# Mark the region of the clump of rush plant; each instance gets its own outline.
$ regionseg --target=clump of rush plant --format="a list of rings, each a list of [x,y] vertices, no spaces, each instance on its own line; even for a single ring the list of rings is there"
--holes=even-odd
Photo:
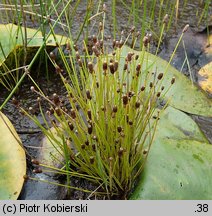
[[[154,137],[161,110],[157,109],[159,100],[162,100],[167,91],[175,81],[174,76],[170,82],[170,86],[166,86],[166,91],[162,85],[162,81],[166,72],[156,71],[153,68],[154,63],[148,63],[148,51],[151,35],[147,34],[143,40],[143,47],[141,52],[137,52],[129,51],[125,53],[126,48],[122,39],[114,44],[112,54],[107,53],[108,48],[104,42],[103,28],[101,28],[98,36],[92,36],[92,54],[88,55],[88,48],[85,43],[82,55],[79,48],[75,45],[68,43],[66,49],[68,54],[67,57],[59,46],[59,52],[64,65],[63,68],[56,63],[54,54],[50,52],[50,58],[67,91],[67,96],[65,100],[55,93],[51,96],[44,95],[38,86],[31,87],[32,91],[37,94],[47,102],[49,106],[48,110],[44,113],[41,100],[38,101],[39,108],[45,123],[45,127],[41,125],[38,118],[21,108],[41,129],[64,159],[64,163],[61,169],[47,166],[41,164],[39,165],[56,171],[67,176],[67,187],[71,188],[70,185],[72,176],[86,179],[97,185],[97,189],[94,193],[99,193],[107,195],[109,199],[116,197],[127,199],[137,179],[143,170],[151,146],[153,142]],[[56,130],[56,135],[49,129],[52,127]],[[105,26],[103,21],[100,26]]]

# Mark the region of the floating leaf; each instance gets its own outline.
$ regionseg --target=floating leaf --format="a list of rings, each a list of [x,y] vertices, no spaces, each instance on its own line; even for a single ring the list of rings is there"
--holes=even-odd
[[[164,139],[164,138],[168,139],[177,140],[186,139],[191,140],[195,140],[200,142],[209,143],[207,139],[203,133],[199,128],[195,122],[186,114],[176,109],[169,106],[163,111],[162,112],[156,132],[156,136],[155,140],[160,139]]]
[[[201,68],[199,72],[198,73],[198,82],[201,88],[207,92],[211,94],[212,94],[212,62],[210,62],[210,63]]]
[[[26,173],[26,161],[25,152],[22,146],[21,141],[12,124],[6,116],[0,111],[0,138],[1,136],[0,143],[0,200],[14,199],[13,200],[18,198],[24,182],[24,178],[23,177]]]
[[[59,168],[60,166],[61,168],[61,164],[64,164],[63,148],[62,144],[63,142],[60,136],[59,134],[58,136],[57,130],[53,127],[46,132],[48,132],[48,136],[45,136],[42,141],[41,146],[41,150],[37,160],[41,161],[44,164],[50,166]]]
[[[0,38],[0,42],[1,46],[0,51],[0,67],[2,64],[11,52],[14,52],[15,49],[20,49],[18,48],[23,47],[23,41],[25,41],[25,31],[24,27],[20,27],[16,25],[12,24],[8,24],[6,25],[0,24],[0,33],[1,31]],[[27,42],[27,47],[30,48],[36,47],[38,48],[43,45],[45,39],[41,31],[35,30],[37,29],[26,28]],[[47,38],[46,42],[46,46],[56,47],[56,43],[53,35],[51,35]],[[67,40],[67,37],[56,35],[57,40],[59,44],[66,44]],[[32,53],[28,53],[27,55],[32,55]],[[33,50],[33,53],[35,53],[35,50]]]
[[[32,60],[36,53],[39,47],[40,47],[45,43],[45,47],[48,51],[53,49],[56,47],[56,43],[55,38],[60,45],[64,45],[68,41],[67,37],[62,36],[58,35],[51,35],[47,38],[44,38],[47,36],[42,34],[42,32],[35,29],[27,28],[21,27],[13,24],[8,24],[6,25],[0,24],[0,33],[1,31],[0,38],[0,83],[4,85],[7,89],[11,89],[13,86],[13,82],[17,83],[19,79],[19,75],[18,73],[19,67],[23,65],[24,59],[27,65]],[[25,56],[23,45],[25,45],[25,40],[27,45],[26,50],[26,54]],[[24,36],[26,32],[26,37]]]
[[[167,71],[163,79],[163,85],[165,86],[165,90],[169,88],[171,80],[174,76],[176,81],[174,85],[172,85],[170,89],[167,93],[165,99],[171,99],[169,103],[171,106],[183,111],[194,114],[199,115],[208,116],[212,116],[212,102],[203,91],[195,85],[192,85],[191,81],[177,70],[162,59],[156,56],[146,52],[144,54],[144,64],[142,65],[143,69],[142,74],[142,78],[139,85],[143,85],[145,82],[145,78],[148,72],[152,77],[147,81],[149,82],[155,79],[159,73]],[[120,71],[120,75],[123,76],[123,66],[125,62],[125,58],[128,52],[132,52],[139,55],[141,60],[142,56],[142,52],[135,51],[126,46],[124,46],[121,51]],[[149,83],[145,84],[148,86]]]
[[[195,122],[188,116],[182,112],[170,107],[168,107],[161,116],[155,136],[155,140],[149,154],[146,165],[137,186],[130,199],[169,199],[167,200],[176,199],[197,199],[201,200],[212,199],[212,147],[199,129]]]

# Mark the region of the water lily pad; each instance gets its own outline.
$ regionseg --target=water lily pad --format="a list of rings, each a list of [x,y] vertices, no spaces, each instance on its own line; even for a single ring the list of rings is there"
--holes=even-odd
[[[201,132],[195,122],[188,116],[182,112],[170,107],[168,107],[163,113],[159,122],[155,137],[155,140],[149,154],[149,157],[141,177],[131,197],[131,199],[196,199],[202,200],[205,199],[212,199],[212,145],[209,144],[207,140]]]
[[[176,82],[170,89],[166,95],[165,99],[171,99],[169,104],[173,107],[186,112],[198,115],[207,116],[212,116],[212,102],[202,90],[196,85],[191,83],[191,81],[177,70],[162,59],[156,56],[149,53],[145,52],[144,57],[143,72],[142,78],[140,82],[140,86],[144,84],[144,79],[146,76],[147,72],[153,73],[152,77],[148,82],[152,81],[156,77],[157,79],[157,74],[167,71],[166,72],[162,83],[165,87],[165,89],[169,88],[171,79],[175,77]],[[142,53],[141,52],[135,51],[126,46],[124,46],[121,51],[120,70],[121,77],[123,73],[123,66],[125,62],[125,58],[128,52],[133,52],[141,57]],[[147,87],[148,85],[150,83],[147,83]]]
[[[212,94],[212,62],[210,62],[210,63],[201,68],[199,72],[198,73],[198,82],[201,88],[207,92],[211,94]]]
[[[209,142],[205,136],[193,119],[186,114],[176,109],[169,106],[162,112],[156,131],[156,136],[155,140],[158,139],[163,139],[165,138],[175,140],[183,140],[181,139],[195,140],[200,142],[209,143]]]
[[[25,41],[25,31],[24,27],[20,27],[16,25],[12,24],[8,24],[6,25],[0,24],[0,33],[1,31],[0,38],[0,42],[1,46],[0,53],[0,67],[2,64],[11,52],[14,52],[15,49],[20,49],[18,48],[23,47],[23,41]],[[41,31],[35,30],[37,29],[26,28],[27,38],[27,47],[37,47],[37,48],[43,45],[45,39]],[[49,46],[55,47],[56,43],[53,35],[50,35],[46,41],[46,45]],[[66,44],[67,40],[67,37],[56,35],[57,40],[59,44]],[[31,55],[32,53],[28,53],[28,55],[30,54]],[[34,51],[33,49],[33,53],[36,53]]]
[[[43,45],[45,40],[45,47],[47,51],[53,50],[56,46],[56,42],[54,36],[50,35],[48,38],[44,38],[47,36],[42,34],[42,32],[35,29],[26,28],[26,30],[22,27],[12,24],[8,24],[6,25],[0,24],[0,33],[1,31],[0,38],[0,84],[3,84],[7,89],[11,89],[18,81],[20,76],[18,69],[19,67],[23,66],[24,59],[26,64],[29,64],[35,55],[39,48]],[[55,35],[57,42],[61,45],[67,44],[67,37],[59,35]],[[23,45],[25,45],[25,40],[27,45],[26,50],[26,54],[25,56]],[[27,34],[25,38],[25,33]]]
[[[38,160],[42,163],[46,165],[59,168],[62,165],[64,165],[63,144],[62,138],[58,135],[57,130],[53,127],[48,130],[48,136],[44,136],[41,143],[41,150],[38,156]]]
[[[12,124],[6,116],[0,111],[0,138],[1,136],[0,143],[0,200],[14,199],[13,200],[18,198],[24,182],[24,178],[23,177],[26,173],[26,161],[25,152],[21,144],[21,141]]]

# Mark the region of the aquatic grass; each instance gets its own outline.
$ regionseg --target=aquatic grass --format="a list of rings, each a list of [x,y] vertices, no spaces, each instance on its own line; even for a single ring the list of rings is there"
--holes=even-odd
[[[84,40],[88,43],[88,36],[93,27],[95,22],[94,19],[99,16],[100,16],[106,13],[99,12],[103,2],[99,0],[95,7],[93,0],[87,1],[87,8],[86,13],[83,19],[83,23],[79,27],[77,35],[73,35],[71,28],[76,19],[77,13],[81,3],[80,0],[74,2],[70,1],[55,1],[51,0],[35,2],[33,1],[6,1],[4,0],[0,8],[6,16],[6,22],[16,21],[18,25],[23,24],[25,28],[29,21],[37,26],[42,31],[45,43],[45,36],[48,31],[48,22],[55,23],[57,27],[73,41],[78,42],[82,35],[84,35]],[[131,23],[139,30],[140,38],[140,43],[138,43],[138,37],[135,37],[136,31],[132,36],[132,42],[131,46],[134,47],[139,44],[141,49],[143,45],[143,38],[150,30],[154,40],[159,44],[163,41],[164,37],[159,37],[159,32],[163,32],[163,18],[166,13],[170,14],[169,21],[164,32],[166,36],[172,26],[173,28],[173,22],[174,18],[176,26],[178,17],[180,9],[184,10],[189,2],[184,0],[183,4],[177,0],[173,2],[167,0],[137,1],[133,0],[130,4],[123,1],[117,1],[113,0],[111,3],[111,13],[113,25],[113,36],[115,37],[120,29],[118,25],[117,9],[118,5],[122,4],[123,10],[129,11],[129,16],[125,18],[126,22]],[[198,24],[198,26],[203,19],[209,19],[208,16],[210,7],[210,1],[208,0],[202,3],[203,10],[197,8]],[[4,69],[4,74],[7,74],[15,68],[19,68],[25,64],[21,64],[19,59],[23,57],[18,55],[18,53],[15,53],[15,63],[12,68],[7,65]],[[40,53],[40,57],[39,66],[44,63],[47,78],[49,77],[48,68],[48,63],[45,52],[45,45],[43,49]],[[27,45],[26,40],[26,29],[23,33],[24,55],[24,63],[26,60],[26,49]],[[10,74],[16,83],[20,76],[20,72],[18,69],[16,73]],[[11,89],[11,86],[8,86],[9,81],[1,78],[1,83]],[[93,25],[90,25],[91,21],[93,21]],[[158,46],[156,54],[159,52]],[[65,11],[61,10],[66,7]],[[107,13],[109,13],[110,8],[109,8]],[[157,6],[159,2],[160,6]],[[156,23],[156,17],[158,18]],[[60,15],[62,11],[62,16]]]
[[[22,82],[25,78],[27,76],[33,80],[33,81],[38,88],[40,91],[40,89],[36,83],[34,81],[30,75],[30,71],[33,65],[37,59],[39,57],[40,53],[45,45],[45,43],[43,43],[42,46],[40,46],[30,63],[24,67],[19,68],[24,70],[24,72],[21,76],[19,80],[18,80],[16,84],[8,96],[3,103],[2,105],[1,103],[0,110],[1,110],[14,94],[18,89]],[[65,10],[67,8],[64,8],[59,17],[55,21],[53,25],[53,29],[54,28],[56,24],[57,26],[57,22],[61,19],[60,18]],[[51,33],[51,30],[46,36],[46,40],[47,40]],[[2,81],[1,78],[0,81]]]
[[[175,22],[176,27],[177,25],[177,24],[179,16],[179,2],[180,4],[179,0],[176,0],[176,7],[175,5],[176,9]]]
[[[163,18],[166,14],[170,14],[169,21],[168,25],[167,23],[166,33],[168,33],[173,23],[174,16],[174,12],[178,13],[178,9],[176,9],[176,3],[167,0],[163,0],[157,1],[158,0],[149,1],[145,0],[143,1],[132,1],[131,5],[127,4],[126,2],[122,1],[121,2],[124,8],[129,11],[128,24],[129,26],[129,22],[133,23],[134,26],[140,30],[141,36],[140,44],[140,48],[142,48],[143,42],[143,38],[148,31],[152,31],[151,32],[155,40],[158,41],[159,39],[158,33],[162,31],[161,28],[163,25]],[[116,18],[114,15],[113,17],[113,22]],[[159,8],[157,8],[157,4],[159,4]],[[176,14],[175,18],[178,15]]]
[[[207,1],[204,1],[202,13],[200,14],[198,22],[198,26],[199,26],[203,19],[203,18],[207,21],[207,25],[209,25],[208,20],[210,19],[209,12],[211,1],[209,0],[205,0]]]
[[[185,55],[185,63],[186,63],[188,68],[191,81],[192,85],[194,84],[194,75],[192,73],[191,68],[188,57],[185,45],[184,41],[182,41]],[[183,63],[182,67],[182,69],[184,65]]]
[[[49,22],[53,21],[53,28],[58,25],[61,25],[60,20],[69,4],[73,1],[69,0],[66,5],[65,10],[63,9],[58,17],[54,20],[49,18],[52,14],[57,8],[59,4],[56,4],[53,11],[52,9],[48,15],[46,9],[46,4],[40,3],[41,6],[40,9],[41,14],[37,14],[37,9],[33,13],[29,8],[33,9],[36,5],[24,5],[24,1],[21,1],[20,4],[15,0],[14,4],[8,5],[4,4],[3,6],[6,8],[1,8],[7,11],[12,12],[16,12],[19,14],[17,23],[19,30],[23,43],[23,49],[16,49],[13,51],[10,63],[2,65],[0,73],[0,78],[1,76],[0,83],[4,86],[9,90],[11,90],[15,83],[16,84],[20,78],[20,75],[23,71],[18,69],[22,69],[27,63],[28,44],[30,41],[27,36],[27,32],[26,15],[35,16],[39,18],[40,22],[39,29],[38,27],[37,31],[41,30],[43,38],[43,42],[42,49],[39,50],[40,61],[39,62],[38,68],[44,63],[46,70],[46,75],[48,79],[48,67],[47,60],[45,52],[46,48],[46,42],[48,38],[48,32],[46,28]],[[21,26],[23,26],[25,30],[21,31]],[[1,45],[1,52],[4,53],[4,51]],[[13,69],[16,68],[16,70]]]
[[[19,70],[23,67],[20,67],[26,64],[26,47],[27,39],[26,31],[22,31],[20,27],[20,25],[17,30],[17,32],[20,32],[20,36],[23,42],[23,50],[22,50],[19,48],[15,49],[10,56],[10,60],[8,63],[8,64],[3,63],[1,64],[0,77],[0,83],[4,86],[9,90],[11,90],[13,86],[13,83],[17,83],[19,78]],[[5,53],[2,46],[2,42],[0,42],[0,50],[3,55],[5,58],[6,59]],[[16,44],[17,40],[17,38],[15,38],[9,43],[13,43]],[[21,18],[19,15],[18,19],[18,23]],[[20,64],[21,60],[22,58],[23,65]],[[11,37],[10,35],[7,36]],[[24,24],[23,24],[24,26],[26,25]],[[16,70],[13,69],[16,68]]]
[[[86,28],[87,34],[88,36],[88,26],[91,14],[93,10],[93,1],[91,0],[87,2],[87,13],[85,17],[83,23],[79,29],[78,35],[74,38],[71,32],[71,26],[74,20],[74,13],[76,15],[80,0],[78,0],[75,5],[72,6],[73,2],[70,0],[65,2],[61,0],[57,2],[50,0],[43,2],[41,1],[38,3],[23,1],[19,2],[17,1],[11,2],[7,5],[5,0],[4,2],[5,4],[1,4],[1,11],[5,9],[6,17],[8,17],[12,13],[14,18],[18,13],[18,20],[16,24],[20,27],[23,22],[24,30],[22,35],[23,39],[23,50],[20,57],[14,52],[15,65],[13,63],[9,69],[9,65],[3,68],[5,69],[2,75],[4,78],[1,79],[2,84],[9,89],[13,86],[8,86],[8,83],[10,83],[9,79],[10,75],[16,84],[20,76],[20,71],[17,70],[15,76],[14,73],[7,76],[5,81],[6,74],[8,74],[12,71],[14,71],[13,68],[19,68],[26,64],[26,55],[27,41],[26,28],[29,22],[29,20],[37,26],[38,32],[39,30],[42,32],[44,44],[43,48],[40,52],[40,59],[38,67],[42,66],[44,65],[46,73],[47,80],[49,76],[48,71],[48,63],[45,52],[46,46],[46,38],[45,38],[48,33],[48,23],[52,22],[54,26],[60,27],[65,34],[69,33],[68,34],[69,37],[77,42],[80,37]],[[20,59],[23,58],[24,60],[22,65]],[[26,23],[26,16],[28,17],[27,24]],[[69,16],[70,12],[70,8],[72,16]],[[6,22],[10,22],[9,17]],[[39,70],[37,70],[39,76]],[[63,21],[65,17],[65,22]]]
[[[92,6],[93,1],[91,0],[87,2],[87,5],[86,14],[84,18],[84,20],[80,27],[79,31],[75,40],[75,42],[76,44],[82,34],[83,31],[86,25],[86,33],[87,31],[86,36],[87,36],[86,39],[87,41],[88,33],[88,28],[89,20],[91,16]]]
[[[113,23],[113,37],[116,38],[117,30],[117,25],[116,10],[116,0],[113,0],[112,3],[112,9]]]
[[[56,72],[61,79],[67,92],[66,100],[69,105],[65,105],[61,97],[55,93],[51,96],[46,96],[35,87],[30,89],[48,103],[48,109],[45,115],[40,106],[42,116],[46,125],[45,127],[40,124],[36,116],[25,111],[25,112],[41,129],[46,136],[64,159],[64,168],[69,186],[71,183],[71,177],[75,176],[74,172],[86,176],[87,180],[92,179],[99,187],[99,191],[106,193],[109,199],[114,197],[123,198],[127,198],[133,187],[137,178],[142,171],[149,151],[154,138],[155,131],[160,114],[160,112],[154,114],[159,98],[163,96],[163,92],[156,91],[162,80],[163,75],[159,74],[154,82],[148,81],[152,78],[150,74],[144,78],[142,74],[151,69],[154,63],[149,65],[148,57],[144,59],[145,51],[149,50],[150,36],[145,36],[141,55],[136,55],[131,52],[123,54],[123,44],[116,43],[111,54],[105,52],[104,42],[100,42],[102,39],[102,34],[92,37],[93,43],[92,47],[93,53],[89,55],[87,46],[83,55],[76,45],[71,43],[67,45],[65,55],[63,48],[58,44],[58,52],[63,63],[63,66],[59,66],[53,55],[49,54],[50,59],[55,68]],[[53,135],[50,130],[52,126],[58,134]],[[54,30],[49,22],[51,33],[54,35]]]

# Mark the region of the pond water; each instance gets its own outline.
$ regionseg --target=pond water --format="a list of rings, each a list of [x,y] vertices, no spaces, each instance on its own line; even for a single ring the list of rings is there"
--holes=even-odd
[[[212,25],[212,4],[209,8],[209,19],[205,19],[204,17],[198,25],[203,8],[202,1],[187,0],[187,5],[184,9],[180,0],[179,14],[177,22],[173,22],[168,33],[166,33],[161,49],[160,56],[165,59],[168,60],[178,39],[180,33],[185,25],[189,23],[191,28],[185,38],[185,43],[188,48],[188,57],[192,65],[192,72],[194,75],[194,80],[197,81],[196,74],[202,65],[197,64],[200,57],[204,58],[203,50],[207,42],[207,33],[205,29],[210,20]],[[43,135],[38,128],[26,117],[19,113],[19,111],[9,101],[2,111],[7,115],[14,125],[23,142],[24,145],[29,153],[35,158],[38,153],[38,148]],[[133,20],[140,20],[142,16],[139,15],[143,12],[143,6],[136,5],[137,15],[134,19],[133,14],[129,17],[132,1],[117,1],[116,14],[116,37],[120,38],[121,32],[124,31],[125,37],[130,28],[135,25],[137,31],[142,31],[142,20],[137,23]],[[64,199],[65,197],[64,189],[53,185],[44,184],[30,181],[25,184],[24,189],[19,199]],[[66,95],[64,90],[59,83],[58,78],[55,74],[51,74],[51,78],[48,82],[45,77],[39,77],[37,81],[48,96],[56,92],[60,95]],[[86,13],[87,7],[86,1],[81,1],[74,16],[71,27],[71,31],[74,39],[79,32],[80,26],[83,22]],[[29,89],[32,84],[29,80],[25,80],[16,97],[27,107],[32,106],[36,103],[36,96],[30,93]],[[170,6],[164,6],[161,11],[159,1],[156,1],[155,10],[153,19],[147,19],[152,22],[151,29],[158,34],[160,28],[158,26],[160,12],[163,16],[167,13],[171,14]],[[212,118],[206,118],[192,115],[192,118],[196,121],[207,137],[212,143]],[[113,1],[104,1],[107,7],[107,11],[105,29],[105,36],[111,36],[113,39],[113,30],[114,22],[112,14]],[[101,16],[97,16],[90,21],[88,28],[88,34],[92,35],[97,33],[99,23],[101,20]],[[185,52],[181,44],[172,63],[176,68],[180,69],[184,59],[181,54]],[[37,21],[32,21],[31,17],[27,14],[27,23],[28,27],[39,28]],[[1,9],[1,18],[0,22],[5,23],[13,21],[12,16],[6,16]],[[86,198],[86,195],[80,192],[74,192],[70,198],[73,199],[79,199]],[[92,1],[92,8],[91,13],[95,15],[98,8],[98,1]],[[9,93],[3,89],[0,95],[0,103],[1,105]],[[56,28],[56,32],[60,34],[64,34],[64,28],[59,24]],[[28,166],[28,171],[31,176],[33,176],[31,163],[29,161]],[[184,74],[189,75],[188,68],[184,67],[182,71]],[[6,1],[0,1],[0,9],[4,8],[6,5],[1,5]],[[150,5],[149,3],[147,6],[147,15],[151,9]],[[79,180],[74,180],[73,185],[82,184],[77,181]],[[86,30],[80,38],[78,44],[86,33]],[[57,18],[55,14],[50,17],[55,20]],[[139,49],[139,41],[136,45],[136,49]],[[40,176],[43,178],[50,179],[48,176]],[[176,1],[168,1],[172,4]],[[77,1],[73,1],[73,6]],[[61,5],[59,11],[63,9]],[[56,182],[58,180],[52,180]],[[212,59],[206,60],[211,61]]]

